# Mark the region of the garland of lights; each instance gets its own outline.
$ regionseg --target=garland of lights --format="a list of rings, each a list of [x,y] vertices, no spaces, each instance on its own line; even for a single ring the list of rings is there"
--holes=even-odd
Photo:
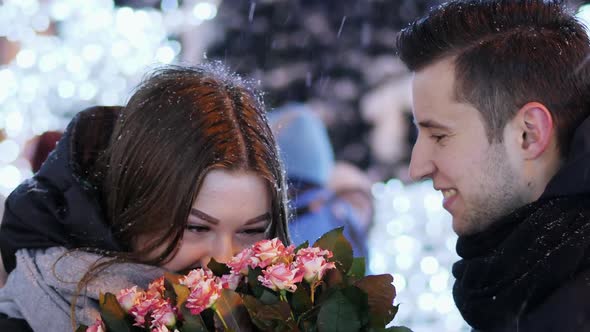
[[[21,156],[25,139],[48,130],[63,128],[72,115],[87,106],[98,104],[122,104],[146,70],[159,64],[176,62],[184,46],[174,37],[216,16],[217,1],[185,1],[181,7],[176,0],[161,1],[161,10],[116,7],[112,1],[99,0],[67,1],[5,0],[0,6],[0,36],[20,44],[15,60],[0,67],[0,125],[6,137],[0,144],[0,193],[6,195],[25,178],[31,176],[28,163]],[[450,217],[442,208],[440,194],[435,192],[429,182],[406,186],[396,179],[385,183],[377,183],[373,187],[376,211],[375,224],[370,237],[370,273],[392,273],[398,293],[397,301],[402,307],[394,323],[409,326],[415,331],[462,331],[467,329],[453,302],[451,291],[453,280],[449,267],[459,258],[454,254],[456,238],[450,227]],[[38,34],[46,30],[54,23],[56,35]]]
[[[5,139],[0,144],[0,194],[7,195],[24,179],[31,176],[29,163],[21,156],[25,140],[44,131],[64,128],[68,120],[74,114],[86,107],[98,104],[107,105],[122,104],[141,77],[150,67],[175,62],[183,47],[174,37],[215,17],[217,12],[217,1],[187,1],[180,7],[177,1],[162,1],[161,10],[115,7],[113,0],[91,0],[79,1],[57,0],[48,1],[26,0],[5,0],[0,5],[0,36],[19,45],[18,53],[11,63],[0,66],[0,128]],[[41,34],[51,27],[57,32],[53,35]]]
[[[442,207],[442,195],[434,190],[430,181],[405,186],[401,181],[393,179],[387,182],[374,184],[372,190],[375,207],[375,225],[371,232],[369,242],[370,261],[369,269],[372,274],[389,273],[393,275],[397,293],[396,303],[400,303],[401,309],[396,317],[397,323],[411,327],[413,331],[469,331],[467,327],[454,304],[451,292],[453,280],[450,270],[453,263],[459,259],[455,252],[456,235],[452,232],[450,216]]]

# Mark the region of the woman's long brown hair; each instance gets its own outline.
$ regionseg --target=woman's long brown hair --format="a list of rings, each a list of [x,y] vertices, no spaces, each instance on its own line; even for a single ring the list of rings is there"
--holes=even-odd
[[[279,237],[286,244],[290,242],[287,227],[287,209],[284,173],[274,138],[267,122],[264,107],[260,97],[248,82],[231,73],[218,63],[194,67],[168,66],[156,70],[145,78],[122,111],[114,130],[109,147],[104,157],[105,178],[103,186],[103,194],[106,216],[116,238],[126,251],[109,254],[113,259],[95,264],[77,286],[80,292],[94,276],[114,262],[137,262],[159,266],[174,256],[184,232],[192,204],[208,171],[217,168],[233,171],[250,171],[266,179],[271,197],[271,223],[267,232],[267,238]],[[147,235],[152,239],[138,251],[134,250],[136,239]],[[161,247],[165,248],[157,258],[145,255]],[[76,319],[72,303],[72,320]]]

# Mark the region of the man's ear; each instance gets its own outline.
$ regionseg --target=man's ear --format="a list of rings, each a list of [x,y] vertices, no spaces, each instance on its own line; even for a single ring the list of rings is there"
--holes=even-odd
[[[519,109],[515,118],[516,122],[516,128],[519,132],[521,136],[519,141],[521,150],[525,159],[536,159],[546,151],[550,147],[555,131],[554,124],[551,113],[544,105],[537,102],[529,102]]]

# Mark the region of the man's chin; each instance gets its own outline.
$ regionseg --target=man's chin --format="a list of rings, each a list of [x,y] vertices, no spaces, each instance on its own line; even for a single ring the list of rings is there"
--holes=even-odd
[[[467,236],[475,234],[481,231],[480,229],[479,229],[473,225],[460,219],[453,217],[452,226],[453,232],[459,236]]]

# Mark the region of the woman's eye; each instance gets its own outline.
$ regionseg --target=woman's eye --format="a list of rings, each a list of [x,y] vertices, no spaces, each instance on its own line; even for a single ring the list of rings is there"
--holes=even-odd
[[[241,233],[249,235],[256,235],[261,234],[266,232],[266,227],[261,227],[259,228],[255,228],[242,230]]]
[[[186,229],[192,232],[199,233],[206,232],[210,230],[210,228],[206,226],[194,225],[187,225]]]

